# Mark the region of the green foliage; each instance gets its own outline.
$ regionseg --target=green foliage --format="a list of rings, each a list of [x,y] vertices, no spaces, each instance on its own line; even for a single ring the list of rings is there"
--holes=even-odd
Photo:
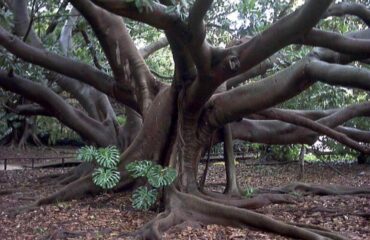
[[[13,128],[15,128],[20,127],[21,123],[21,122],[24,118],[23,116],[19,116],[13,113],[10,113],[0,112],[0,140],[4,139],[7,136],[11,133],[13,132]]]
[[[78,151],[77,155],[77,159],[80,160],[87,162],[92,162],[94,160],[97,153],[97,149],[93,146],[85,146],[81,148]]]
[[[243,195],[245,197],[250,198],[254,195],[255,191],[256,190],[252,187],[248,187],[244,190]]]
[[[101,167],[96,169],[95,169],[92,175],[94,184],[95,184],[103,188],[104,189],[110,189],[116,186],[118,183],[120,179],[120,174],[118,171],[111,168],[105,168]]]
[[[278,160],[287,161],[297,160],[300,152],[300,146],[298,145],[283,145],[285,146],[273,145],[275,146],[271,146],[273,158]]]
[[[112,146],[108,146],[110,147],[102,148],[101,148],[97,150],[97,154],[95,156],[97,163],[101,166],[107,168],[115,168],[119,162],[119,152],[117,148]]]
[[[171,0],[172,4],[172,6],[168,6],[167,8],[167,12],[171,13],[175,13],[180,16],[180,17],[183,21],[187,18],[189,9],[189,5],[187,0]]]
[[[309,162],[313,162],[320,161],[320,159],[316,157],[313,153],[307,153],[309,154],[305,154],[304,160]]]
[[[126,117],[124,115],[120,115],[116,117],[117,123],[120,125],[124,125],[126,122]]]
[[[60,139],[80,139],[80,136],[75,132],[69,128],[65,127],[59,122],[54,118],[46,117],[42,116],[38,116],[36,122],[37,126],[37,130],[40,135],[48,135],[48,143],[49,145],[53,145]]]
[[[108,146],[110,147],[96,149],[95,147],[91,146],[87,146],[80,148],[77,154],[77,159],[87,162],[97,161],[95,162],[100,166],[95,169],[92,175],[94,184],[103,188],[104,189],[110,189],[116,186],[120,179],[120,174],[117,170],[117,166],[119,162],[119,152],[117,148],[113,146]]]
[[[167,167],[163,168],[159,165],[147,160],[137,161],[131,163],[126,166],[126,169],[133,178],[143,177],[147,179],[152,188],[150,191],[147,187],[141,187],[136,190],[133,194],[133,207],[137,209],[147,210],[150,206],[154,204],[157,198],[157,189],[166,187],[170,185],[177,177],[177,173],[175,169]]]
[[[177,175],[177,173],[175,169],[169,168],[163,168],[159,165],[155,165],[149,170],[147,175],[148,181],[153,187],[158,188],[170,185],[175,179]]]
[[[153,163],[153,162],[146,160],[142,160],[144,161],[137,161],[130,163],[126,165],[126,169],[130,174],[131,176],[135,178],[140,177],[145,177],[147,174],[150,168],[152,168],[154,164]]]
[[[142,187],[144,186],[137,188],[133,193],[133,200],[132,204],[135,209],[146,210],[148,210],[156,201],[158,193],[156,189],[152,189],[150,190],[146,187]]]

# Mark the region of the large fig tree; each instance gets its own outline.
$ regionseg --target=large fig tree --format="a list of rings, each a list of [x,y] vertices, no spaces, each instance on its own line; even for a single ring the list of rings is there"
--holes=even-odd
[[[274,144],[313,144],[321,134],[327,136],[342,144],[365,154],[369,154],[370,132],[342,126],[346,122],[356,117],[368,117],[370,113],[370,103],[365,101],[339,108],[322,110],[284,109],[275,107],[306,90],[317,82],[351,89],[370,90],[370,72],[366,67],[370,54],[370,30],[365,27],[359,31],[344,34],[322,30],[315,28],[321,19],[336,16],[354,15],[361,20],[363,27],[370,23],[370,10],[364,5],[352,2],[335,4],[330,0],[308,0],[299,7],[295,1],[287,1],[287,7],[272,16],[275,22],[254,36],[249,36],[252,31],[245,29],[235,34],[241,37],[223,47],[211,45],[207,33],[213,27],[226,27],[212,22],[207,13],[223,5],[210,0],[179,1],[159,0],[68,0],[73,7],[61,32],[62,53],[48,51],[33,25],[36,1],[18,0],[0,1],[0,7],[9,9],[13,14],[13,32],[0,25],[0,53],[13,54],[14,58],[44,68],[41,75],[49,84],[37,83],[26,78],[10,67],[0,67],[0,85],[3,89],[19,94],[31,102],[11,109],[16,113],[26,115],[44,115],[54,117],[77,133],[89,143],[101,147],[115,145],[122,151],[118,168],[122,178],[114,190],[130,190],[133,186],[144,183],[130,177],[125,168],[129,163],[139,160],[149,160],[161,165],[176,168],[178,175],[176,181],[164,191],[163,204],[165,210],[137,233],[148,240],[160,238],[162,232],[175,225],[191,221],[238,226],[251,226],[295,238],[308,239],[343,239],[337,234],[307,227],[298,227],[275,220],[250,210],[272,203],[282,203],[291,201],[285,193],[299,189],[321,194],[341,194],[355,192],[369,192],[366,188],[358,189],[334,188],[297,184],[288,186],[272,193],[265,193],[250,199],[241,198],[236,178],[231,139],[239,139],[257,143]],[[204,183],[197,178],[200,159],[211,146],[224,141],[227,183],[225,193],[211,193],[203,188]],[[41,199],[34,204],[39,205],[82,197],[88,194],[97,194],[103,190],[93,184],[91,173],[92,167],[88,164],[83,164],[74,171],[58,179],[66,185],[54,194]],[[70,50],[77,16],[82,16],[92,30],[107,60],[110,70],[106,70],[98,60],[94,48],[90,48],[94,66],[75,59]],[[149,68],[144,59],[168,43],[171,51],[174,69],[171,81],[166,83],[153,71]],[[299,60],[272,75],[266,74],[281,50],[293,44],[316,47]],[[127,28],[128,23],[134,25],[138,23],[148,25],[162,32],[165,37],[145,47],[137,47]],[[127,116],[126,125],[119,125],[111,99],[125,107]],[[244,22],[251,16],[255,24],[259,20],[244,7]],[[45,34],[52,33],[59,21],[52,21]],[[82,28],[82,35],[87,44],[93,42]],[[67,100],[65,93],[77,100],[78,106]],[[241,83],[260,75],[260,80]],[[61,1],[61,8],[65,8],[68,1]]]

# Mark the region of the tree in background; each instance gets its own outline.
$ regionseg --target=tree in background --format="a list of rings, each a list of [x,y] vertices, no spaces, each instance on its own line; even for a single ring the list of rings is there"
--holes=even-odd
[[[335,4],[328,0],[308,0],[301,6],[298,1],[244,1],[229,5],[221,1],[199,0],[194,1],[114,0],[69,0],[74,8],[67,8],[67,1],[58,4],[53,1],[6,0],[0,2],[1,9],[14,18],[10,24],[6,16],[0,28],[0,41],[3,66],[0,71],[0,86],[4,89],[18,94],[32,102],[12,107],[12,111],[22,115],[50,115],[78,133],[85,141],[98,147],[116,146],[122,151],[118,167],[122,178],[114,190],[130,190],[134,185],[143,183],[130,177],[125,168],[129,163],[140,160],[149,160],[164,167],[168,166],[177,170],[178,176],[175,182],[164,191],[163,203],[165,210],[138,232],[144,239],[160,238],[162,232],[174,225],[189,221],[239,226],[247,225],[292,237],[305,239],[344,238],[332,232],[287,224],[249,210],[259,208],[268,204],[291,202],[288,193],[298,189],[319,194],[342,194],[368,192],[366,188],[354,189],[295,184],[280,189],[278,194],[261,194],[247,200],[241,197],[235,173],[232,139],[268,144],[313,144],[322,134],[350,148],[369,155],[370,132],[343,125],[355,117],[369,117],[370,107],[367,94],[348,105],[335,106],[329,109],[301,109],[296,101],[290,109],[284,109],[281,104],[315,86],[320,82],[358,93],[370,90],[369,71],[366,64],[370,55],[370,33],[366,25],[370,22],[370,12],[366,5],[352,2]],[[227,180],[225,194],[207,192],[197,178],[199,160],[209,147],[223,141]],[[93,184],[90,164],[82,164],[74,171],[58,179],[67,186],[34,204],[39,205],[100,193],[102,189]],[[343,34],[329,24],[333,17],[352,15],[361,20],[352,26],[358,31]],[[120,126],[112,104],[113,100],[125,107],[126,123]],[[164,57],[146,59],[160,48]],[[68,15],[62,28],[58,27],[59,18]],[[233,22],[227,17],[234,13],[238,20]],[[51,17],[48,25],[38,19]],[[169,43],[169,52],[161,49]],[[160,64],[170,62],[166,68]],[[57,51],[58,40],[62,47]]]

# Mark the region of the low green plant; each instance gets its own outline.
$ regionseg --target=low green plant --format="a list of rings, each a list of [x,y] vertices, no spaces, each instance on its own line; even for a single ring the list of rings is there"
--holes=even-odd
[[[136,189],[133,193],[133,199],[132,204],[135,209],[148,210],[156,201],[158,197],[158,190],[170,185],[177,177],[177,173],[175,169],[167,167],[163,168],[162,166],[147,160],[140,161],[137,161],[127,164],[126,169],[133,178],[137,178],[141,177],[146,178],[150,186],[149,187],[143,186]],[[119,152],[117,148],[113,146],[102,148],[96,148],[92,146],[87,146],[80,148],[77,154],[77,159],[87,162],[95,162],[98,166],[94,171],[92,175],[94,184],[103,188],[104,189],[110,189],[116,186],[120,179],[120,174],[117,168],[119,161]]]
[[[243,193],[244,197],[250,198],[254,195],[255,191],[256,190],[252,187],[247,187],[244,191]]]
[[[156,201],[158,197],[158,190],[170,185],[177,177],[177,173],[175,169],[167,167],[163,168],[162,166],[146,160],[137,161],[127,164],[126,169],[132,177],[137,178],[141,177],[146,178],[149,184],[149,188],[145,186],[140,187],[133,192],[133,206],[135,209],[148,210]]]
[[[77,159],[87,162],[95,162],[98,166],[94,171],[92,175],[94,184],[103,188],[104,189],[110,189],[116,186],[120,179],[120,174],[118,170],[117,171],[117,166],[119,162],[119,152],[117,148],[113,146],[111,146],[104,148],[96,148],[92,146],[86,146],[81,148],[80,148],[77,154]]]
[[[302,197],[302,193],[298,191],[294,191],[290,193],[292,196],[297,197]]]

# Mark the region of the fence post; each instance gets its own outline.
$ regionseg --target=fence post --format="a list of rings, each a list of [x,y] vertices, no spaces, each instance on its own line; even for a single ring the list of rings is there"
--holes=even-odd
[[[62,157],[62,167],[64,170],[65,161],[64,157]]]
[[[31,158],[31,167],[33,170],[34,166],[34,158]]]
[[[4,171],[8,170],[7,169],[7,159],[5,157],[4,162]]]

